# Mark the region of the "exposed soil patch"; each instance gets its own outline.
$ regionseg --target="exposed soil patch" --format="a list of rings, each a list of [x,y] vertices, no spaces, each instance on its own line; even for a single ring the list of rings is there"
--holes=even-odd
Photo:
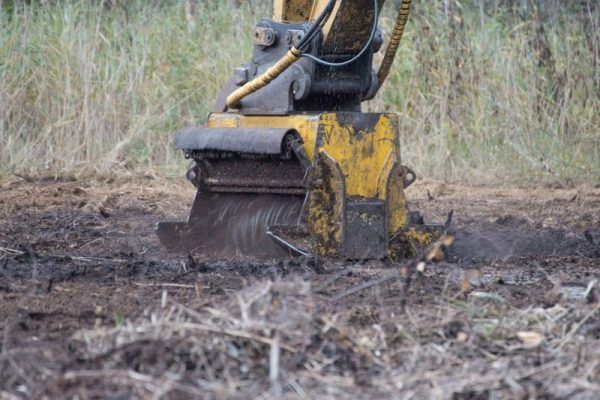
[[[398,278],[354,292],[349,290],[391,272],[396,267],[376,262],[359,264],[298,259],[266,262],[206,260],[198,254],[174,255],[161,249],[152,229],[157,221],[182,219],[191,205],[193,190],[181,182],[141,179],[119,182],[44,181],[29,183],[17,179],[0,183],[0,397],[144,398],[155,394],[167,398],[201,397],[206,398],[276,396],[323,398],[411,398],[594,398],[600,388],[600,314],[598,301],[600,280],[600,189],[586,188],[559,190],[547,188],[503,190],[454,186],[433,182],[418,183],[408,192],[412,207],[433,220],[444,220],[448,210],[454,209],[456,242],[445,263],[430,266],[413,280],[402,311]]]

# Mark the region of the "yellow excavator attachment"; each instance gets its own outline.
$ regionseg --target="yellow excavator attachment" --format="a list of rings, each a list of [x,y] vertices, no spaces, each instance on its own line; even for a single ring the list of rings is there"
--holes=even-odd
[[[354,259],[396,259],[411,256],[438,238],[446,226],[425,224],[419,213],[409,211],[404,191],[416,178],[415,173],[401,163],[398,115],[391,113],[365,113],[360,110],[362,102],[374,97],[387,75],[407,21],[410,0],[402,0],[399,16],[379,72],[372,70],[373,54],[379,50],[383,41],[378,25],[379,12],[384,0],[275,0],[275,20],[262,20],[255,28],[253,61],[239,67],[223,90],[205,126],[189,128],[175,134],[175,146],[194,161],[186,176],[198,190],[187,222],[159,222],[156,231],[164,244],[174,250],[197,251],[210,256],[282,257],[286,254]]]
[[[338,112],[287,116],[246,116],[230,113],[212,113],[205,128],[191,128],[177,133],[176,146],[186,150],[188,157],[195,158],[194,151],[202,151],[205,158],[196,160],[186,176],[199,189],[187,223],[160,223],[157,229],[159,236],[171,249],[194,250],[213,256],[224,257],[236,256],[277,257],[287,254],[330,256],[354,259],[396,259],[414,255],[418,250],[438,238],[443,226],[425,225],[418,214],[409,211],[404,191],[415,179],[415,173],[401,164],[397,114]],[[218,140],[267,131],[275,141],[270,155],[265,144],[255,154],[221,150],[219,154],[207,154],[208,145],[198,143],[198,139],[216,131]],[[246,143],[242,145],[243,151],[249,151]],[[252,137],[252,143],[258,143],[257,137]]]

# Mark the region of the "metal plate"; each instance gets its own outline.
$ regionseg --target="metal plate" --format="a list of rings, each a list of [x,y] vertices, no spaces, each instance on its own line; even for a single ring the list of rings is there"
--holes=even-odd
[[[188,150],[223,151],[250,154],[257,154],[276,155],[281,154],[284,150],[284,141],[287,134],[294,134],[294,129],[276,128],[208,128],[192,127],[183,130],[176,133],[174,139],[175,149]]]
[[[345,252],[344,256],[349,259],[384,259],[387,255],[387,238],[385,222],[385,202],[377,200],[362,200],[347,200],[346,205],[344,248]]]
[[[157,225],[156,232],[162,242],[168,249],[178,252],[191,252],[207,257],[227,259],[242,259],[246,258],[261,259],[285,258],[289,254],[266,234],[270,225],[297,225],[303,201],[303,196],[297,196],[266,194],[246,194],[197,192],[188,222],[162,222]]]

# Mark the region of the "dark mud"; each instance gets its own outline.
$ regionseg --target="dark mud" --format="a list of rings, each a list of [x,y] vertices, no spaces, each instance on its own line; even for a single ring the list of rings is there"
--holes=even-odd
[[[182,256],[161,249],[153,230],[157,221],[181,219],[189,207],[190,188],[171,182],[138,181],[115,183],[45,182],[29,183],[16,181],[4,183],[0,195],[0,395],[24,397],[81,398],[107,397],[108,392],[116,398],[146,397],[155,390],[123,378],[124,370],[160,379],[171,375],[173,367],[183,365],[182,376],[170,397],[198,397],[191,379],[223,381],[223,370],[251,383],[252,397],[271,387],[263,347],[241,350],[235,369],[217,354],[206,353],[203,361],[190,354],[188,336],[146,337],[92,356],[81,332],[119,328],[166,308],[165,301],[202,312],[238,301],[241,291],[260,282],[303,282],[312,287],[311,303],[318,317],[295,329],[313,331],[307,352],[338,360],[322,373],[338,376],[331,385],[342,388],[347,382],[370,396],[389,397],[398,390],[372,384],[407,361],[390,355],[383,364],[357,351],[362,333],[376,325],[391,347],[396,339],[407,345],[403,324],[415,324],[414,346],[427,346],[457,337],[479,325],[457,302],[499,302],[503,309],[526,310],[576,304],[584,315],[564,326],[562,333],[576,326],[585,346],[598,342],[600,319],[597,306],[597,287],[589,285],[600,277],[600,246],[591,235],[600,227],[600,194],[597,189],[557,190],[497,190],[457,187],[433,183],[417,185],[411,192],[413,207],[434,219],[454,208],[456,242],[445,263],[430,267],[412,283],[406,304],[409,314],[398,311],[398,285],[394,280],[344,297],[343,301],[331,302],[330,298],[387,273],[393,266],[372,262],[357,264],[300,259],[263,262],[210,260],[195,251]],[[469,351],[468,360],[476,370],[487,366],[485,352],[520,363],[535,362],[535,354],[513,353],[485,336],[486,340]],[[455,398],[490,398],[492,392],[514,394],[515,386],[507,383],[482,387],[469,383],[455,388]],[[286,358],[288,373],[308,374],[305,358]],[[442,339],[425,327],[437,325],[442,305],[453,318],[433,330],[442,333]],[[334,320],[344,324],[336,336],[322,336],[323,327]],[[538,394],[549,393],[550,384],[524,378],[519,386],[537,385]],[[594,388],[600,372],[596,363],[587,379]],[[424,367],[436,371],[436,361],[423,356]],[[332,397],[352,397],[353,390],[345,388]],[[436,320],[415,322],[416,315],[430,315]],[[328,384],[311,375],[314,389]],[[195,368],[204,362],[216,368],[211,372]],[[205,398],[223,397],[222,392],[208,390]]]
[[[458,228],[453,231],[456,240],[450,253],[450,259],[459,262],[480,262],[501,261],[505,262],[518,257],[562,257],[574,255],[584,257],[600,257],[600,251],[597,245],[586,238],[584,232],[575,233],[564,229],[548,228],[537,226],[522,220],[515,221],[504,221],[493,223],[481,223],[476,226],[467,228]]]

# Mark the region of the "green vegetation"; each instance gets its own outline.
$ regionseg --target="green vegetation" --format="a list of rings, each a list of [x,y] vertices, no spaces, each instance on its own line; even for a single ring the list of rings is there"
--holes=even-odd
[[[13,3],[0,12],[0,171],[28,173],[84,173],[150,169],[159,174],[183,174],[184,157],[170,148],[171,133],[179,128],[204,119],[222,85],[236,65],[249,59],[251,52],[250,34],[253,23],[268,14],[268,2],[249,1],[236,8],[229,1],[128,1],[113,7],[108,2],[72,1]],[[412,16],[393,72],[383,92],[366,108],[400,112],[404,162],[423,176],[441,179],[486,182],[600,183],[600,11],[594,1],[545,2],[516,10],[502,1],[420,1],[415,1]],[[388,1],[383,27],[389,27],[395,16],[396,2]]]

